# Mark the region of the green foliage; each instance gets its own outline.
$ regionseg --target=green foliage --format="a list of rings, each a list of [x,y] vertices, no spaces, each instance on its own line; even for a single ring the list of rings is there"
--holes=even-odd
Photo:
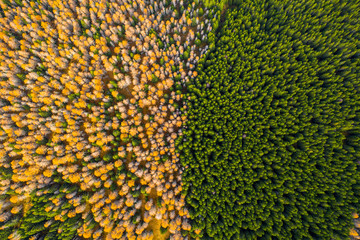
[[[18,76],[20,80],[21,79],[23,82],[26,78],[26,75],[24,74],[16,74],[17,78]]]
[[[134,146],[135,147],[140,145],[141,144],[141,140],[137,137],[134,137],[132,140],[132,146]]]
[[[199,46],[201,45],[201,40],[200,39],[196,39],[195,42],[196,45]]]
[[[150,75],[152,76],[152,82],[155,83],[159,82],[159,78],[155,76],[155,74]]]
[[[182,142],[178,147],[181,151],[180,160],[185,169],[183,176],[185,194],[192,220],[192,237],[196,237],[195,229],[199,228],[203,230],[198,236],[204,239],[347,239],[352,222],[351,213],[359,209],[360,187],[359,160],[360,144],[359,78],[360,68],[360,28],[359,3],[336,1],[250,1],[242,1],[238,8],[227,12],[223,25],[210,43],[215,47],[198,66],[198,77],[190,82],[187,89],[188,119]]]
[[[52,115],[51,111],[43,111],[39,110],[39,114],[40,116],[45,118],[48,117]]]
[[[108,161],[112,160],[112,154],[108,153],[104,155],[103,160],[106,162],[110,162]]]
[[[225,5],[231,0],[204,0],[204,4],[207,8],[211,8],[216,7],[220,9],[224,9]]]
[[[8,237],[12,232],[13,230],[11,228],[7,228],[3,230],[0,230],[0,239],[8,239]]]
[[[69,218],[65,215],[63,222],[59,221],[54,221],[54,216],[60,214],[64,210],[74,210],[74,207],[70,204],[63,204],[59,207],[55,207],[51,210],[47,212],[45,209],[46,208],[53,205],[49,200],[56,198],[60,199],[64,198],[64,193],[62,193],[61,189],[65,189],[60,187],[60,191],[61,192],[55,190],[59,188],[59,186],[55,186],[50,187],[49,192],[39,197],[34,196],[32,199],[32,205],[33,205],[23,218],[20,221],[21,223],[18,229],[22,239],[29,239],[30,237],[38,234],[45,238],[42,239],[61,240],[69,240],[74,238],[77,234],[77,230],[84,221],[79,213],[74,218]],[[46,228],[44,224],[51,219],[53,222],[50,226]],[[70,193],[78,190],[77,188],[69,189],[65,193]],[[59,233],[59,228],[61,230]]]
[[[160,227],[160,232],[161,234],[165,234],[168,230],[168,228],[163,228],[161,225]]]
[[[69,100],[73,100],[77,98],[79,98],[80,94],[81,93],[73,93],[68,96]]]
[[[203,16],[204,12],[202,8],[200,8],[198,14],[199,17]]]
[[[188,59],[190,54],[189,51],[185,51],[183,55],[183,59],[187,60]]]

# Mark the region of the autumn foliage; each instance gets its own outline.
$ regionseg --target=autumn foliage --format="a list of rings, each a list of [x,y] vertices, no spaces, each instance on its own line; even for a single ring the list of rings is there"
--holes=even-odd
[[[196,76],[195,65],[207,48],[193,43],[197,40],[205,42],[207,34],[212,28],[208,22],[201,21],[208,13],[198,15],[199,5],[182,1],[74,1],[6,1],[1,2],[0,35],[0,121],[1,210],[0,219],[4,230],[12,229],[11,239],[27,238],[36,239],[40,236],[50,239],[71,239],[76,236],[88,239],[152,239],[154,235],[148,223],[157,220],[169,231],[171,239],[180,239],[191,228],[182,190],[182,169],[179,163],[179,154],[175,152],[175,141],[182,132],[182,125],[186,119],[182,114],[187,108],[182,102],[184,83]]]

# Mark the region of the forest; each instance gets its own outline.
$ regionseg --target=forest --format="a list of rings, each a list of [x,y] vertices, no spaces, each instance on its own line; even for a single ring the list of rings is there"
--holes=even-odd
[[[360,239],[360,11],[360,2],[356,0],[128,0],[0,0],[0,239],[27,240],[137,239],[172,240],[188,239],[271,240],[327,240]]]
[[[198,76],[187,84],[187,95],[190,100],[187,114],[188,120],[179,146],[182,150],[180,156],[183,166],[187,167],[184,173],[185,190],[193,227],[204,230],[197,234],[193,232],[190,236],[205,239],[347,239],[352,222],[351,214],[359,208],[359,70],[359,22],[354,9],[360,5],[345,4],[340,1],[329,4],[325,1],[304,1],[296,5],[291,1],[243,1],[240,7],[226,12],[222,25],[215,34],[214,47],[198,65]]]

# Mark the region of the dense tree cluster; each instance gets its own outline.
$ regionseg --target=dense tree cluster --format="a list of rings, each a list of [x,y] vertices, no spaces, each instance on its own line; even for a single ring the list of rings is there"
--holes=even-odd
[[[86,0],[52,1],[3,0],[0,4],[0,120],[0,226],[4,234],[9,233],[12,239],[70,239],[76,235],[88,239],[152,239],[157,230],[152,225],[161,226],[162,232],[172,239],[182,239],[182,233],[191,229],[188,219],[189,213],[185,205],[185,196],[182,192],[182,170],[179,161],[179,154],[175,152],[175,139],[181,134],[181,127],[186,118],[182,113],[186,111],[186,105],[182,104],[182,89],[187,81],[197,76],[195,69],[197,62],[207,50],[207,33],[212,30],[212,13],[198,3],[181,0],[142,1],[112,0],[90,1]],[[56,186],[68,186],[57,191]]]
[[[360,227],[360,221],[357,213],[360,208],[360,19],[360,3],[355,0],[204,0],[202,4],[197,0],[68,0],[1,0],[0,5],[0,239],[60,240],[93,239],[248,239],[343,239],[360,235],[352,227],[352,216],[356,227]]]
[[[360,188],[359,160],[360,154],[360,85],[360,5],[358,1],[332,1],[248,0],[228,10],[213,42],[215,46],[198,64],[198,77],[187,83],[188,107],[186,129],[177,141],[182,164],[186,168],[183,175],[184,187],[193,227],[191,236],[208,239],[347,239],[350,231],[352,212],[359,210]]]
[[[33,206],[20,218],[20,224],[16,221],[8,221],[3,227],[5,230],[9,229],[14,230],[9,234],[11,239],[29,239],[60,240],[64,240],[81,239],[76,237],[78,229],[86,222],[91,225],[95,226],[95,222],[91,214],[89,214],[83,218],[80,213],[76,212],[76,208],[72,205],[73,193],[75,191],[79,191],[76,186],[68,184],[59,184],[55,183],[48,187],[46,191],[36,193],[36,196],[32,196],[32,202]],[[85,195],[81,200],[81,204],[85,204],[88,195]],[[67,216],[69,212],[74,212],[73,216]],[[5,237],[1,239],[6,239]]]

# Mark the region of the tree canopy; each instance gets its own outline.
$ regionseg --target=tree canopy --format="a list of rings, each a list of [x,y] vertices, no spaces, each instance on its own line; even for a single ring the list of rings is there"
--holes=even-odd
[[[188,119],[182,139],[178,141],[184,172],[186,199],[189,205],[193,229],[190,236],[207,239],[348,239],[351,223],[351,213],[359,209],[360,179],[358,159],[360,154],[359,143],[360,98],[359,91],[360,54],[359,35],[360,17],[357,10],[360,6],[357,1],[259,1],[243,1],[226,12],[224,20],[211,44],[215,46],[198,64],[198,77],[188,83]]]

